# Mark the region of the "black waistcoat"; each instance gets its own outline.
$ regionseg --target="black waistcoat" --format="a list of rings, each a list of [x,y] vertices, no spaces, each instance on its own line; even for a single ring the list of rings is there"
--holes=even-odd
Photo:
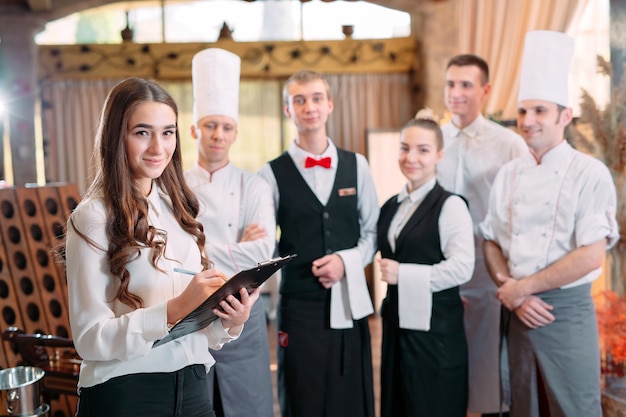
[[[354,153],[337,149],[338,157],[338,166],[332,191],[326,206],[322,205],[299,172],[287,152],[270,162],[279,189],[279,202],[277,212],[277,223],[280,228],[280,238],[278,246],[279,254],[283,256],[295,253],[299,255],[283,267],[280,293],[293,295],[298,294],[315,299],[325,299],[329,290],[322,287],[311,271],[313,260],[340,250],[355,247],[360,237],[360,229],[357,202],[357,174],[356,157]]]
[[[434,188],[429,192],[400,233],[396,243],[396,249],[393,253],[387,237],[391,222],[399,206],[397,195],[389,199],[381,209],[377,230],[378,247],[383,258],[393,259],[401,263],[414,263],[426,265],[433,265],[443,261],[445,257],[441,250],[438,222],[442,207],[447,198],[452,194],[445,190],[437,183]],[[431,325],[431,332],[447,332],[463,330],[463,308],[458,286],[440,292],[434,293],[433,298]],[[392,324],[398,325],[398,285],[389,285],[386,297],[382,304],[381,315]]]

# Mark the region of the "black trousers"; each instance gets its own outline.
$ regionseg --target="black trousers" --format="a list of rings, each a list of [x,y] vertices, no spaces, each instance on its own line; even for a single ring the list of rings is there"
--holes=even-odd
[[[209,398],[208,391],[206,369],[204,365],[190,365],[178,371],[169,373],[151,373],[131,374],[113,378],[101,384],[91,387],[80,389],[77,417],[216,417]]]

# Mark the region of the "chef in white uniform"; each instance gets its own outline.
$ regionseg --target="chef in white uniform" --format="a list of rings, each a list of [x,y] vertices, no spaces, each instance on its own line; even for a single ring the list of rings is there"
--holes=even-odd
[[[529,154],[508,163],[497,174],[491,191],[488,214],[479,228],[485,239],[484,249],[487,267],[498,288],[497,297],[510,313],[507,335],[510,373],[510,417],[538,417],[547,408],[551,417],[579,416],[601,417],[600,364],[597,326],[594,305],[590,294],[591,282],[599,276],[606,250],[616,242],[619,236],[615,217],[616,193],[612,178],[606,166],[598,160],[573,149],[564,138],[564,130],[572,119],[572,110],[568,105],[568,72],[574,49],[574,40],[563,33],[549,31],[532,31],[526,35],[518,101],[518,127],[530,150]]]
[[[229,160],[229,151],[237,136],[240,71],[240,57],[224,49],[210,48],[195,54],[192,63],[192,75],[194,99],[194,124],[191,128],[191,134],[198,144],[198,159],[196,165],[185,173],[187,183],[201,201],[201,210],[198,218],[204,226],[209,259],[227,276],[232,276],[242,270],[253,267],[257,263],[272,257],[275,248],[276,230],[273,199],[270,187],[262,178],[234,166]],[[212,354],[216,360],[209,379],[209,387],[217,416],[234,417],[273,417],[273,398],[265,312],[262,303],[256,303],[242,334],[237,342]]]

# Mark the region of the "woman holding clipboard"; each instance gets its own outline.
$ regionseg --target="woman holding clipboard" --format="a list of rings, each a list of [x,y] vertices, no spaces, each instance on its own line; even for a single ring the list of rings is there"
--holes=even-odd
[[[195,219],[198,213],[198,201],[185,184],[181,167],[180,139],[177,127],[177,107],[169,94],[153,82],[137,78],[121,81],[109,94],[102,113],[94,150],[97,172],[89,190],[68,221],[66,251],[70,322],[76,350],[82,358],[78,387],[80,396],[77,417],[174,416],[205,417],[215,416],[208,395],[206,372],[215,362],[208,347],[216,349],[238,337],[254,303],[260,292],[240,289],[239,298],[229,294],[212,312],[220,318],[205,328],[154,348],[152,344],[166,336],[172,326],[201,304],[225,282],[224,276],[212,268],[204,249],[205,239],[202,226]],[[194,276],[174,271],[176,267],[200,272]]]

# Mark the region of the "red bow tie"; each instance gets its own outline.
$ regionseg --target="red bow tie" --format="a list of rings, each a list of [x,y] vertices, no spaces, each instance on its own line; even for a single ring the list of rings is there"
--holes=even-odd
[[[320,166],[326,168],[330,168],[331,166],[331,158],[327,157],[319,159],[315,159],[310,157],[307,157],[305,161],[305,168],[309,168],[317,166]]]

